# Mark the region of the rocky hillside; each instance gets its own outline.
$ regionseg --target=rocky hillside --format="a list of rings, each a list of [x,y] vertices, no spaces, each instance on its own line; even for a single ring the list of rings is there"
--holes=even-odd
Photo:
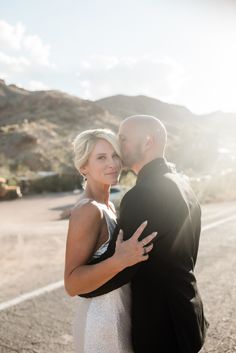
[[[184,107],[165,103],[155,99],[143,96],[132,97],[119,95],[102,99],[94,102],[78,98],[59,91],[39,91],[31,92],[20,88],[14,85],[6,85],[4,81],[0,79],[0,175],[5,176],[9,174],[26,175],[32,172],[45,171],[54,171],[61,172],[73,170],[71,142],[77,133],[87,128],[106,127],[117,130],[119,123],[124,117],[135,114],[149,114],[159,117],[167,126],[169,137],[167,152],[169,159],[178,164],[179,168],[190,173],[210,173],[227,168],[235,167],[236,146],[234,134],[236,127],[236,114],[226,114],[218,112],[203,116],[194,114]]]
[[[217,112],[206,115],[198,115],[194,114],[189,110],[182,106],[165,103],[156,99],[144,96],[131,96],[117,95],[95,101],[97,104],[122,120],[126,116],[137,114],[146,114],[155,116],[162,120],[167,128],[169,136],[169,144],[167,153],[171,159],[179,165],[182,169],[195,172],[214,173],[230,167],[236,169],[236,141],[235,137],[236,129],[236,114]]]
[[[68,170],[72,165],[71,142],[77,133],[87,128],[96,127],[109,127],[116,130],[120,120],[113,116],[101,107],[90,101],[80,99],[58,91],[42,91],[30,92],[12,85],[7,86],[4,81],[0,81],[0,166],[1,174],[5,174],[9,171],[18,174],[24,174],[29,171],[49,170],[60,171]]]

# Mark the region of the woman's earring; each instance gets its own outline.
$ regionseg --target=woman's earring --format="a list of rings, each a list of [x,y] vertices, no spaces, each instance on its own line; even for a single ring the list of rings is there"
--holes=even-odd
[[[83,178],[82,184],[83,188],[86,186],[87,178],[86,174],[82,174],[81,172],[81,174]]]

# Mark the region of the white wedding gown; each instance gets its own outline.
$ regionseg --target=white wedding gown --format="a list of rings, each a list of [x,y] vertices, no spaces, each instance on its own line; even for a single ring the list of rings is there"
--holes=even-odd
[[[78,304],[76,316],[74,320],[73,329],[76,353],[133,353],[131,342],[131,333],[130,312],[131,300],[130,285],[127,284],[106,294],[92,298],[86,298],[78,297]],[[103,205],[100,205],[107,223],[109,238],[96,252],[93,256],[97,258],[106,251],[108,245],[113,232],[116,225],[116,221]]]

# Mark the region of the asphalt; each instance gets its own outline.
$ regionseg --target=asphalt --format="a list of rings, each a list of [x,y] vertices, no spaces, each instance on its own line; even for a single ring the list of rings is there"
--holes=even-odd
[[[61,285],[56,289],[47,291],[47,287],[62,280],[64,268],[64,257],[66,236],[68,220],[59,220],[60,213],[65,207],[74,204],[79,196],[70,192],[59,194],[49,194],[0,203],[1,226],[0,235],[0,309],[0,337],[0,353],[70,353],[74,352],[71,326],[76,308],[77,298],[69,298]],[[210,326],[205,346],[201,353],[231,353],[236,352],[236,279],[235,273],[236,263],[236,201],[217,204],[211,204],[203,206],[203,227],[196,270],[200,291],[204,302],[205,310]],[[4,309],[4,304],[21,297],[30,292],[29,299],[21,301],[14,305],[10,303],[8,307]],[[41,293],[35,292],[41,290]]]

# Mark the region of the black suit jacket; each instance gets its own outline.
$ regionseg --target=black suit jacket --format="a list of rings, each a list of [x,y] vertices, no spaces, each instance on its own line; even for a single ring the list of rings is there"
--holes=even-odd
[[[194,269],[197,257],[201,224],[201,210],[195,196],[187,182],[168,165],[164,159],[158,158],[145,165],[138,175],[136,184],[124,197],[121,203],[119,224],[107,251],[97,262],[109,257],[114,253],[116,240],[119,229],[123,229],[125,239],[129,238],[143,221],[148,220],[148,224],[141,238],[154,231],[158,231],[158,235],[154,241],[154,246],[147,261],[125,269],[97,290],[82,296],[91,297],[107,293],[131,281],[132,295],[132,338],[135,353],[194,353],[199,351],[204,342],[207,325],[204,315],[202,302],[197,287]]]

